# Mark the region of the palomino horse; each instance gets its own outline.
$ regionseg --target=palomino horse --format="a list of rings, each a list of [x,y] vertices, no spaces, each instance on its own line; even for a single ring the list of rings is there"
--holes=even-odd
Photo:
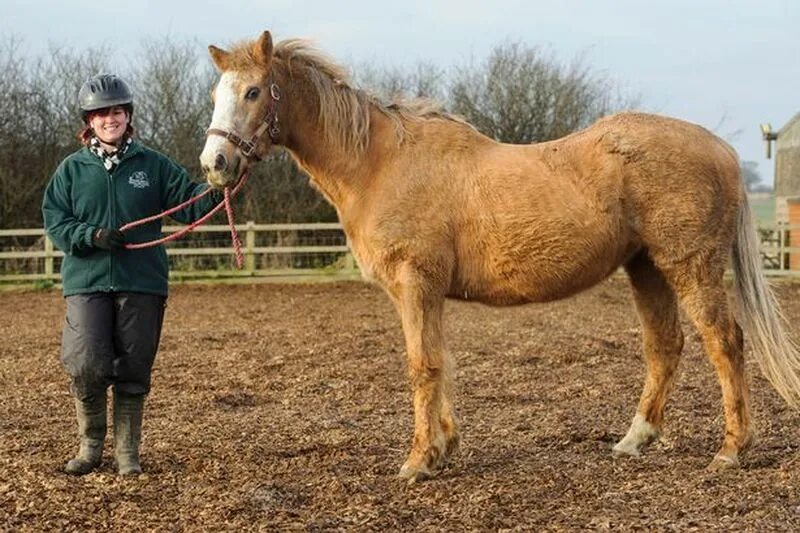
[[[215,108],[201,160],[211,186],[228,187],[274,145],[286,148],[336,209],[362,273],[382,285],[398,309],[405,337],[414,409],[414,434],[410,453],[399,474],[410,482],[430,476],[456,448],[460,438],[452,400],[452,364],[442,336],[442,312],[446,297],[502,306],[562,299],[598,283],[622,266],[629,276],[642,328],[647,374],[637,411],[627,434],[613,448],[616,455],[636,455],[658,435],[684,341],[679,320],[679,304],[698,331],[721,382],[726,427],[723,443],[711,467],[737,466],[739,453],[751,443],[748,392],[744,374],[743,332],[729,308],[722,276],[731,255],[744,326],[763,372],[790,405],[800,400],[799,355],[784,333],[779,310],[760,269],[759,249],[734,150],[702,127],[669,118],[637,113],[618,114],[560,140],[530,145],[499,144],[461,120],[424,101],[385,104],[349,84],[345,71],[302,40],[287,40],[274,45],[269,31],[255,41],[239,44],[228,52],[211,45],[209,54],[222,74],[214,91]]]

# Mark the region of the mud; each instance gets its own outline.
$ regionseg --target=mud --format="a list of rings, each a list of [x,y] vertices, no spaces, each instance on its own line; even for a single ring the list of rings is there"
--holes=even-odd
[[[723,420],[718,382],[692,330],[684,323],[687,339],[678,382],[668,407],[664,437],[637,459],[613,459],[609,448],[624,435],[635,410],[644,377],[639,326],[625,279],[616,278],[564,302],[500,309],[459,302],[448,303],[446,321],[449,348],[457,362],[457,407],[463,428],[461,452],[432,480],[410,487],[395,477],[411,443],[412,414],[399,321],[387,298],[378,288],[358,282],[309,284],[183,285],[173,287],[145,419],[142,457],[145,476],[123,480],[115,474],[109,440],[100,470],[82,478],[69,477],[60,470],[76,449],[76,430],[67,380],[58,360],[64,304],[59,292],[0,292],[0,529],[28,531],[119,530],[137,531],[304,530],[518,530],[631,529],[697,531],[718,530],[800,530],[800,415],[786,406],[747,358],[757,440],[736,471],[712,472],[705,469],[723,439]],[[800,335],[800,284],[780,283],[778,290],[796,339]]]

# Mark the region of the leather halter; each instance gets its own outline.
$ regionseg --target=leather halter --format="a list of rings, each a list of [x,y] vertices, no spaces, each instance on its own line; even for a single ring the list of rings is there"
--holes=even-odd
[[[228,131],[217,128],[210,128],[206,130],[206,136],[213,135],[221,136],[236,146],[244,157],[258,161],[262,160],[255,152],[260,137],[266,131],[273,143],[276,143],[280,134],[279,124],[277,112],[277,104],[280,100],[281,96],[280,90],[277,84],[273,82],[269,84],[269,94],[271,98],[267,111],[261,123],[253,135],[250,139],[245,139],[240,135],[233,131]]]

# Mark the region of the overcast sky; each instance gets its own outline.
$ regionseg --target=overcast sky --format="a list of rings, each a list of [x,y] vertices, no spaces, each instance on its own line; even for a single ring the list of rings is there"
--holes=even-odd
[[[211,43],[224,45],[240,39],[255,37],[266,28],[277,38],[304,37],[313,39],[320,48],[349,66],[369,61],[379,65],[409,66],[423,60],[445,67],[486,57],[493,46],[512,40],[550,49],[566,62],[581,54],[592,69],[616,81],[627,93],[640,95],[641,109],[683,118],[714,130],[733,144],[743,160],[757,161],[763,181],[772,183],[775,160],[766,160],[758,124],[769,121],[776,131],[800,110],[800,0],[490,0],[419,0],[391,1],[192,0],[156,1],[0,0],[0,37],[21,37],[24,52],[33,55],[45,53],[52,44],[81,50],[105,44],[127,65],[126,54],[140,53],[142,40],[169,37],[179,41],[196,40],[200,49]]]

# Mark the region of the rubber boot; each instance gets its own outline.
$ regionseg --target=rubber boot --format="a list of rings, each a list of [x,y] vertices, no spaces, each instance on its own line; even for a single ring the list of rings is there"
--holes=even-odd
[[[142,473],[139,458],[139,449],[141,438],[141,433],[144,399],[144,395],[129,395],[118,393],[114,391],[114,410],[113,414],[115,453],[119,475],[137,475]]]
[[[92,471],[100,464],[107,427],[106,415],[107,403],[106,393],[104,391],[86,400],[75,400],[80,441],[79,450],[77,456],[68,462],[64,468],[67,473],[73,475],[83,475]]]

